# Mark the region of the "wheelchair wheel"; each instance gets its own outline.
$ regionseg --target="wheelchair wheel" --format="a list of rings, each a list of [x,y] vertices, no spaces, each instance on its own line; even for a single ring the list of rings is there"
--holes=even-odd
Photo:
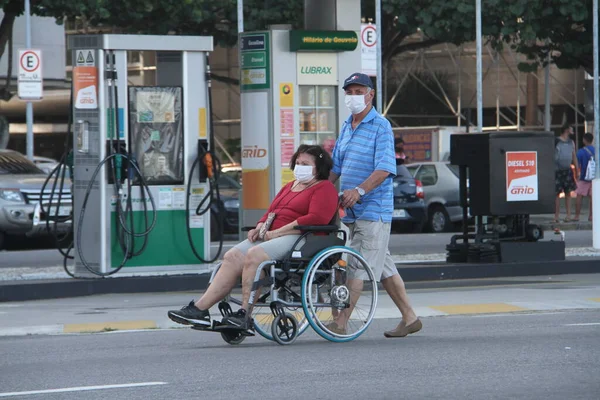
[[[237,345],[243,342],[246,336],[239,332],[231,331],[221,331],[221,336],[226,343],[233,345]]]
[[[293,343],[299,335],[297,319],[292,315],[288,313],[280,314],[281,315],[276,316],[272,323],[271,330],[271,334],[274,341],[281,345],[288,345]]]
[[[321,337],[334,342],[345,342],[353,340],[360,336],[368,327],[374,317],[378,298],[378,286],[371,269],[361,255],[353,249],[343,246],[336,246],[325,249],[315,256],[307,268],[302,281],[302,302],[304,311],[311,326]]]
[[[272,324],[275,318],[268,306],[271,302],[270,288],[264,287],[258,297],[257,303],[268,305],[261,307],[254,306],[252,313],[252,317],[254,321],[255,331],[268,340],[274,340],[272,333]],[[302,308],[285,307],[285,312],[294,316],[297,322],[298,330],[298,336],[305,332],[309,325],[308,321]],[[292,279],[286,285],[287,289],[299,294],[301,290],[301,281]],[[241,294],[230,294],[228,297],[230,302],[241,306]],[[279,298],[283,296],[284,289],[280,289]]]

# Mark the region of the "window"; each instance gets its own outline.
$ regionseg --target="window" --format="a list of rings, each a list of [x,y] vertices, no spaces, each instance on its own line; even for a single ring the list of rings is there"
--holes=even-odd
[[[300,92],[300,108],[299,112],[300,136],[300,144],[320,145],[331,154],[337,137],[337,102],[335,86],[323,86],[303,85],[299,86]]]
[[[415,177],[417,171],[420,166],[421,165],[414,165],[407,167],[407,168],[410,173],[412,177]]]
[[[436,184],[438,179],[438,176],[436,168],[434,165],[422,165],[418,171],[415,178],[421,182],[423,186],[432,186]]]
[[[460,177],[459,172],[459,167],[458,165],[446,164],[447,168],[451,170],[454,175],[458,178]]]

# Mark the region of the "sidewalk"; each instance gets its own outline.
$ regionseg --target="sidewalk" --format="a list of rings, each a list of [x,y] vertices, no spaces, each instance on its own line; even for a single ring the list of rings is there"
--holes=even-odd
[[[546,214],[532,215],[530,216],[531,222],[540,225],[544,231],[551,231],[555,229],[559,229],[564,231],[573,230],[592,230],[592,222],[588,221],[589,211],[589,198],[584,198],[582,204],[581,212],[579,221],[564,222],[566,215],[566,209],[565,200],[563,197],[560,201],[561,210],[558,223],[554,223],[554,214]],[[571,219],[575,218],[576,198],[571,198]]]
[[[533,312],[578,309],[600,309],[600,274],[587,275],[570,275],[529,278],[510,278],[499,280],[460,281],[449,285],[438,282],[407,284],[413,306],[420,317],[435,317],[457,315],[477,315],[522,312]],[[114,294],[30,302],[0,303],[0,336],[104,332],[123,330],[190,328],[171,322],[166,315],[168,310],[180,308],[191,300],[197,298],[200,291],[144,294]],[[375,318],[380,319],[389,318],[398,319],[400,314],[387,294],[381,290]],[[214,319],[221,319],[217,307],[213,307],[211,314]]]

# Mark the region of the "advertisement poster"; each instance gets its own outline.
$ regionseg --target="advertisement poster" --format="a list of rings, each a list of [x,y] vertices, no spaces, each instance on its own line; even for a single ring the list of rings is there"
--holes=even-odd
[[[415,162],[421,162],[432,161],[432,137],[433,135],[431,131],[404,131],[401,136],[404,142],[404,151],[410,163]]]
[[[182,184],[184,180],[183,161],[183,128],[182,91],[180,87],[129,87],[129,128],[131,135],[131,147],[146,182],[150,184]],[[165,205],[167,201],[165,196]]]
[[[537,152],[530,151],[528,152],[506,152],[507,194],[507,201],[537,201],[539,193],[538,182],[537,157]]]
[[[97,109],[98,107],[97,95],[98,87],[98,72],[96,67],[86,66],[73,67],[73,84],[75,95],[75,109]]]

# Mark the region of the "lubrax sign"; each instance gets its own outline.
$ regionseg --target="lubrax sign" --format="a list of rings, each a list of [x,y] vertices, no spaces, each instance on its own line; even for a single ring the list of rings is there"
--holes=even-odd
[[[301,69],[301,74],[327,74],[331,75],[333,67],[307,66],[306,67],[302,66]]]
[[[337,85],[337,55],[334,53],[297,53],[297,79],[299,85]]]
[[[358,37],[355,31],[290,31],[290,51],[294,52],[303,51],[331,51],[335,52],[344,51],[353,51],[357,48],[358,42]]]

